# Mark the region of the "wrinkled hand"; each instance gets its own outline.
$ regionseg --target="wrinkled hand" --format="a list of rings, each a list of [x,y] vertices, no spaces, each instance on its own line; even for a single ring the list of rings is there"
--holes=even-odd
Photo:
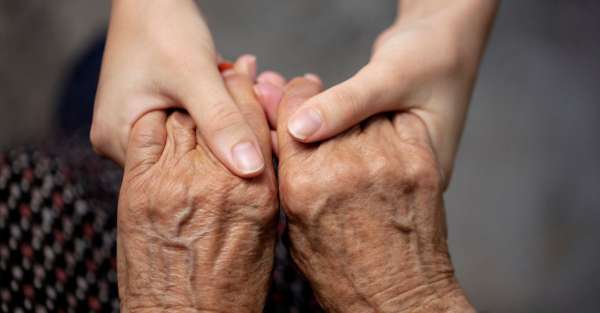
[[[294,141],[284,127],[292,113],[307,99],[320,92],[320,84],[311,79],[295,79],[288,85],[279,109],[279,183],[281,203],[288,218],[290,249],[294,260],[310,281],[320,302],[328,312],[473,312],[455,279],[446,243],[447,235],[442,195],[443,191],[441,173],[425,123],[418,115],[411,113],[399,113],[375,117],[330,140],[317,144],[305,144]]]
[[[110,26],[94,111],[94,117],[91,132],[91,140],[96,150],[123,165],[127,149],[127,143],[132,125],[148,112],[182,107],[191,115],[203,140],[214,156],[236,175],[243,177],[252,177],[260,174],[265,166],[264,156],[255,148],[259,144],[250,124],[228,93],[217,67],[218,58],[210,32],[194,0],[165,1],[161,0],[129,0],[113,2]],[[245,56],[245,65],[253,78],[257,63],[253,56]]]
[[[400,11],[397,21],[378,38],[375,44],[370,62],[352,78],[308,100],[293,116],[285,126],[296,139],[303,142],[315,142],[334,136],[381,112],[409,112],[420,117],[431,136],[434,150],[442,166],[446,185],[451,174],[456,150],[462,130],[467,109],[487,35],[492,21],[494,12],[498,1],[492,0],[480,1],[461,0],[457,1],[400,1]]]
[[[262,312],[272,267],[277,212],[275,179],[272,166],[267,166],[263,174],[251,180],[240,178],[230,172],[214,155],[203,138],[197,135],[194,122],[187,114],[176,112],[169,115],[162,110],[144,114],[135,124],[130,137],[118,211],[118,283],[122,312]],[[252,126],[259,141],[261,152],[270,156],[269,131],[264,114],[252,91],[252,80],[239,60],[234,71],[229,71],[224,80],[240,111]]]

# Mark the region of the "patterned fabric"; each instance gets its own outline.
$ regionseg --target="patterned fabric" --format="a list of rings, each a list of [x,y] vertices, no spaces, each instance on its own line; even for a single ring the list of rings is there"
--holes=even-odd
[[[60,159],[32,150],[20,149],[0,154],[0,312],[18,313],[25,312],[119,312],[116,272],[116,207],[120,173],[118,169],[88,153],[86,149],[68,153],[77,156],[70,160],[67,156]],[[272,287],[268,297],[265,312],[282,313],[321,312],[308,284],[294,267],[285,244],[285,240],[280,240],[276,248],[276,256]],[[283,216],[279,228],[280,234],[284,233]]]

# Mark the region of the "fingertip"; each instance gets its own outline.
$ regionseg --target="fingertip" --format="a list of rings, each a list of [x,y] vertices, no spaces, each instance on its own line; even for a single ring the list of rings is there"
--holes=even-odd
[[[278,72],[272,71],[265,71],[258,76],[257,81],[259,83],[269,83],[273,85],[281,88],[285,87],[285,86],[287,82],[283,75],[279,74]]]
[[[153,111],[144,115],[134,123],[131,131],[127,148],[127,152],[124,158],[126,159],[125,163],[130,167],[135,166],[140,163],[152,163],[158,160],[161,155],[167,140],[166,122],[167,118],[166,112],[162,111]]]
[[[138,144],[145,147],[148,143],[162,142],[167,132],[165,128],[167,117],[166,111],[160,111],[154,111],[147,113],[139,118],[133,125],[130,135],[129,146],[131,149],[131,144]]]
[[[232,148],[231,153],[233,162],[239,172],[238,174],[243,177],[252,177],[256,176],[260,174],[264,171],[265,166],[265,162],[262,155],[259,150],[254,143],[250,142],[242,142],[237,144]]]
[[[286,85],[284,89],[284,93],[288,96],[292,96],[294,97],[299,96],[307,99],[316,95],[321,92],[322,92],[323,88],[322,82],[318,79],[311,79],[304,77],[297,77],[293,79]]]
[[[316,134],[323,126],[323,120],[322,113],[318,110],[310,106],[306,106],[301,108],[291,116],[288,122],[288,130],[291,135],[297,140],[304,142],[310,142],[310,138]]]
[[[308,73],[304,75],[304,79],[305,78],[316,83],[320,85],[322,85],[322,81],[318,75],[312,73]]]
[[[170,114],[169,120],[173,119],[172,120],[174,127],[187,129],[191,129],[195,128],[195,125],[193,120],[190,115],[180,111],[176,111]]]
[[[278,107],[283,97],[283,90],[280,88],[269,83],[258,83],[254,88],[255,93],[263,109],[266,113],[269,123],[272,128],[276,128],[277,118],[277,113]]]
[[[250,77],[252,81],[256,80],[257,70],[257,60],[256,56],[250,54],[246,54],[239,57],[234,66],[235,70],[246,75]]]
[[[306,147],[300,142],[306,142],[308,138],[303,132],[303,127],[314,127],[314,123],[318,124],[322,117],[313,115],[309,110],[309,125],[303,125],[295,124],[290,120],[298,111],[304,109],[308,100],[318,94],[321,90],[321,85],[313,80],[304,77],[300,77],[292,80],[285,88],[283,99],[278,109],[277,154],[282,159],[301,151]]]

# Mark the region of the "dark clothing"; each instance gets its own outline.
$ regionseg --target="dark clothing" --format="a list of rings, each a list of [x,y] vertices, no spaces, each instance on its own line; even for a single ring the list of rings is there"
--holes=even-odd
[[[116,209],[120,170],[108,163],[92,155],[87,149],[77,152],[70,151],[67,155],[78,155],[72,159],[64,155],[59,159],[37,151],[21,149],[0,154],[0,312],[119,312],[116,267]],[[276,249],[276,256],[271,289],[264,312],[321,312],[308,284],[294,267],[284,243],[280,240]],[[285,229],[281,223],[280,234]]]

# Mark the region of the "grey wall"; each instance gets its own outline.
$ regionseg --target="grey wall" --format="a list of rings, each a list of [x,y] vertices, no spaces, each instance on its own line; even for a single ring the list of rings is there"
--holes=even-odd
[[[484,312],[600,312],[600,142],[600,36],[600,3],[596,1],[529,0],[503,2],[481,72],[457,164],[454,180],[447,196],[452,253],[460,280],[479,309]],[[290,76],[315,71],[331,84],[346,78],[368,60],[372,39],[393,20],[395,8],[392,0],[372,1],[356,0],[332,1],[200,0],[213,30],[219,47],[225,56],[233,57],[242,52],[256,53],[263,69],[275,68]],[[52,128],[52,104],[69,63],[105,27],[109,1],[26,1],[0,0],[0,146],[43,138]]]

